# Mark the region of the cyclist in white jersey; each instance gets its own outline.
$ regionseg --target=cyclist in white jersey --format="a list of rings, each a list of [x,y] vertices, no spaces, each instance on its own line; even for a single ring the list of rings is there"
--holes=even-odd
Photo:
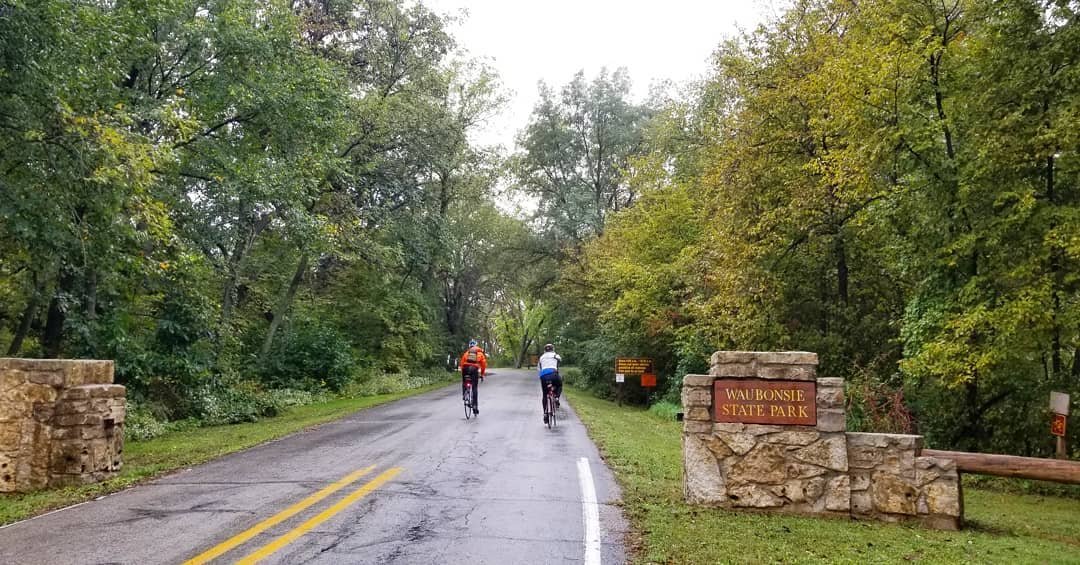
[[[538,359],[537,364],[541,385],[541,396],[542,410],[544,406],[544,398],[546,394],[548,382],[552,384],[555,396],[558,401],[561,395],[563,382],[558,370],[559,363],[561,362],[561,357],[555,352],[552,344],[546,344],[544,347],[545,352]],[[546,413],[544,416],[544,423],[548,424],[548,417]]]

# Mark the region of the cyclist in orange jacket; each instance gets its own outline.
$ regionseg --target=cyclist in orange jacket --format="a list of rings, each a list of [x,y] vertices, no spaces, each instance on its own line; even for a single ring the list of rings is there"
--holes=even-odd
[[[487,361],[483,349],[478,346],[476,340],[470,340],[469,346],[460,359],[460,365],[462,373],[462,394],[465,394],[465,387],[466,379],[471,379],[472,391],[472,405],[474,414],[478,416],[478,380],[483,378],[486,374]]]

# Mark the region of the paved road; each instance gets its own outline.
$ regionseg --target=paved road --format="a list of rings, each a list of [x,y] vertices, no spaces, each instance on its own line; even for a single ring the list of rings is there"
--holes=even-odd
[[[92,502],[0,529],[0,563],[27,564],[181,563],[196,558],[216,563],[250,562],[275,563],[448,563],[623,563],[625,523],[617,506],[618,489],[572,409],[563,403],[564,418],[554,431],[542,426],[538,387],[531,371],[500,370],[480,386],[480,418],[465,421],[458,389],[450,387],[369,410]],[[595,488],[596,505],[589,502],[590,485]]]

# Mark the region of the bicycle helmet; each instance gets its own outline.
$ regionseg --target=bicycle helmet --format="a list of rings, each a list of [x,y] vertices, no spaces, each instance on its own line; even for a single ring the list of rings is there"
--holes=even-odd
[[[550,344],[545,344],[544,348],[545,352],[552,352],[554,349],[553,345],[549,343]]]
[[[477,346],[477,341],[474,339],[473,339],[469,341],[469,347],[472,347]]]

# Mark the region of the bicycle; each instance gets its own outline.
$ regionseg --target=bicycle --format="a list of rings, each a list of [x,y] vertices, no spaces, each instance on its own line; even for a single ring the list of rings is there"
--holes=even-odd
[[[557,421],[556,410],[559,405],[559,400],[555,397],[553,384],[549,381],[546,385],[546,393],[544,399],[544,410],[548,427],[551,429],[557,426]]]
[[[469,420],[474,414],[472,404],[472,378],[466,378],[464,384],[463,399],[466,419]]]

